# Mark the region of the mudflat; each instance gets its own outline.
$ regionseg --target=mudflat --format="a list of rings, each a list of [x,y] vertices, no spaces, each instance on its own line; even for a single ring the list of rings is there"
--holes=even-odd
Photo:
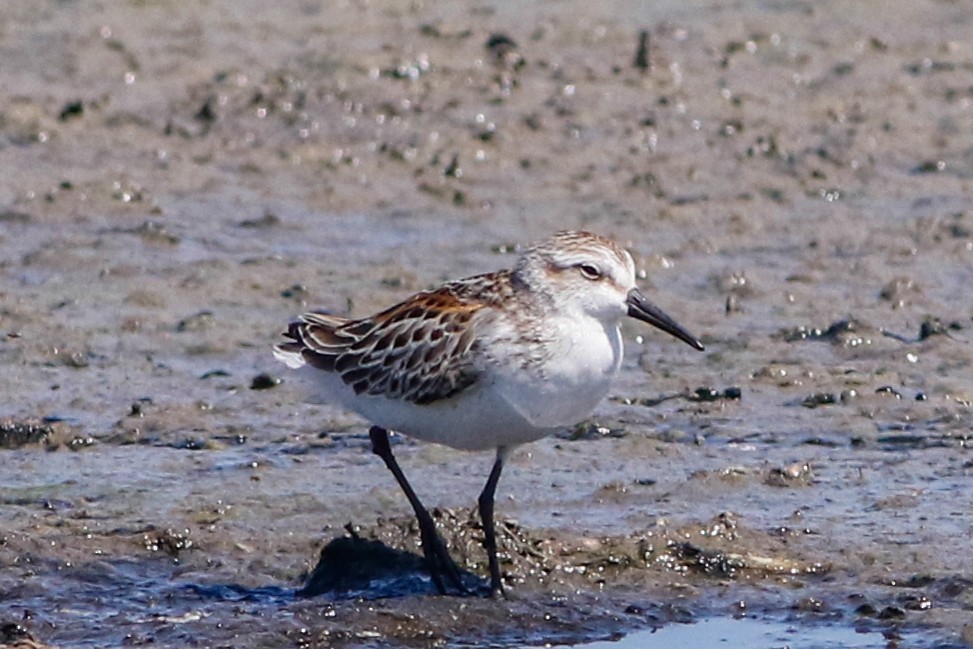
[[[0,9],[0,642],[58,646],[515,646],[611,638],[638,629],[716,617],[765,616],[810,630],[822,624],[880,632],[911,647],[973,644],[973,458],[969,450],[973,397],[973,146],[973,16],[962,1],[629,3],[301,2],[116,3],[7,0]],[[499,484],[497,514],[509,600],[437,597],[419,565],[409,507],[369,446],[364,422],[328,404],[305,404],[306,390],[269,352],[289,319],[310,307],[363,316],[445,280],[508,266],[520,245],[564,228],[592,230],[619,240],[634,253],[645,294],[705,341],[704,355],[634,322],[625,332],[628,354],[620,380],[590,422],[517,451]],[[394,449],[464,569],[486,574],[473,505],[493,458],[399,439]]]

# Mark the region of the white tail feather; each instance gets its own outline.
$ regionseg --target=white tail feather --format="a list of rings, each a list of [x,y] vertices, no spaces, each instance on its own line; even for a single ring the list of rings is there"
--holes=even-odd
[[[288,351],[282,349],[278,346],[275,346],[273,350],[274,357],[292,369],[297,369],[302,367],[307,363],[300,352]]]

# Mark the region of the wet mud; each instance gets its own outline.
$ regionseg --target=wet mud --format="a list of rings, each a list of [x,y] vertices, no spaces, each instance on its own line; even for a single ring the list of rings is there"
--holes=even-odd
[[[890,646],[973,646],[973,457],[969,452],[973,399],[973,150],[972,17],[963,2],[582,3],[211,3],[187,5],[12,0],[0,10],[0,647],[189,646],[413,647],[575,644],[695,621],[739,618],[781,621],[808,634],[823,624],[880,635]],[[305,388],[268,353],[289,318],[312,306],[361,316],[444,280],[510,265],[518,244],[563,228],[586,228],[614,237],[633,251],[646,294],[703,339],[708,351],[699,355],[634,324],[626,329],[627,359],[613,391],[588,422],[515,452],[498,488],[497,518],[508,599],[437,596],[421,567],[408,506],[370,448],[364,422],[328,404],[304,404]],[[493,459],[395,438],[395,451],[475,592],[486,573],[474,503]]]

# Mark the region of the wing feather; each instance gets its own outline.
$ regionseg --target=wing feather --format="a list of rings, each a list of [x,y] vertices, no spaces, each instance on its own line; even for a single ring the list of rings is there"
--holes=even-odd
[[[479,276],[473,284],[460,282],[449,284],[435,291],[420,293],[406,301],[369,318],[351,320],[319,312],[307,313],[291,324],[284,336],[289,339],[274,349],[278,357],[292,367],[305,363],[326,371],[336,373],[358,394],[378,395],[423,404],[445,399],[467,388],[474,383],[479,373],[475,361],[476,339],[473,318],[480,310],[492,305],[477,296],[485,283]]]

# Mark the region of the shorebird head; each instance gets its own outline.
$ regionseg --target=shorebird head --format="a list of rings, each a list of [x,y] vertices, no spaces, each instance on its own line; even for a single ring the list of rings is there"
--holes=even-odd
[[[634,261],[628,252],[609,239],[584,231],[564,231],[526,249],[514,269],[515,276],[532,290],[544,293],[565,311],[577,311],[596,318],[607,325],[616,326],[625,315],[641,320],[670,334],[699,350],[704,349],[699,340],[646,298],[636,285]]]

